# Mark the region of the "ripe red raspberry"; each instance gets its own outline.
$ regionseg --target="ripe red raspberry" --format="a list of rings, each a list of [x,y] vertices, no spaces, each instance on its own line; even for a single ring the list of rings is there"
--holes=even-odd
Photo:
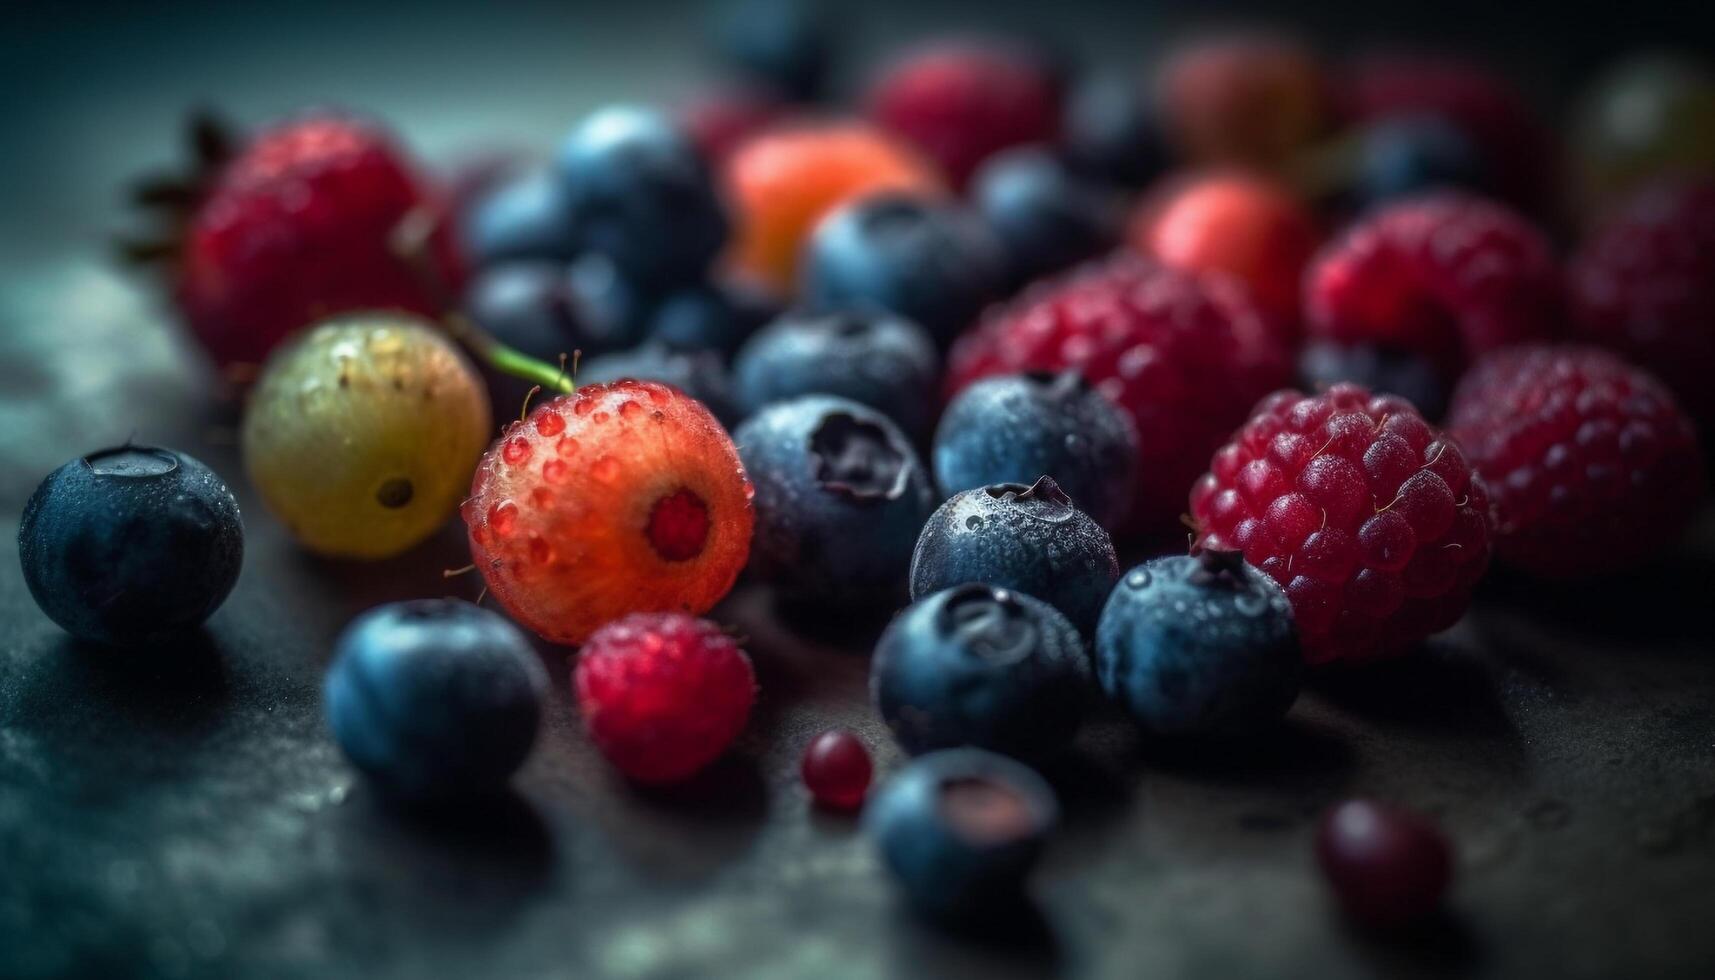
[[[886,68],[870,89],[867,102],[870,119],[914,143],[925,155],[937,162],[953,187],[962,188],[984,159],[1004,149],[1028,143],[1051,143],[1057,139],[1060,126],[1060,86],[1046,60],[1000,45],[964,42],[940,44],[912,54]]]
[[[1339,90],[1346,96],[1346,113],[1357,122],[1414,116],[1435,116],[1453,124],[1475,141],[1499,192],[1508,200],[1530,208],[1541,203],[1555,183],[1554,139],[1513,82],[1482,65],[1450,57],[1383,53],[1362,57],[1350,68]]]
[[[1549,336],[1561,310],[1559,274],[1547,239],[1526,220],[1501,205],[1461,194],[1439,194],[1382,207],[1352,226],[1319,253],[1307,274],[1306,319],[1310,334],[1349,344],[1370,344],[1412,351],[1428,358],[1453,375],[1474,356],[1505,344]]]
[[[1715,351],[1715,179],[1664,182],[1639,192],[1587,239],[1570,263],[1568,279],[1574,330],[1580,338],[1617,350],[1657,375],[1673,389],[1693,418],[1706,427],[1715,427]]]
[[[174,296],[191,329],[218,363],[258,363],[287,334],[328,315],[362,309],[396,309],[431,315],[442,313],[419,277],[393,250],[392,237],[402,218],[420,207],[441,213],[446,206],[386,133],[357,120],[322,114],[290,122],[259,135],[220,171],[188,224],[179,260]],[[465,272],[449,222],[442,221],[429,241],[428,257],[445,289],[457,290]]]
[[[1130,236],[1132,246],[1168,265],[1189,270],[1226,272],[1244,282],[1263,308],[1295,334],[1300,314],[1303,271],[1319,241],[1318,227],[1308,208],[1285,186],[1268,179],[1243,173],[1225,173],[1188,180],[1141,208],[1133,223]]]
[[[607,624],[595,632],[581,648],[574,673],[575,691],[586,731],[607,759],[626,776],[641,783],[672,783],[690,776],[721,755],[744,728],[755,699],[756,683],[750,660],[732,637],[712,623],[678,613],[637,613]]]
[[[1177,271],[1133,254],[1120,254],[1035,287],[1010,304],[992,311],[980,325],[959,339],[951,352],[948,385],[952,394],[981,377],[1032,370],[1076,369],[1130,414],[1142,438],[1138,471],[1141,475],[1129,522],[1133,530],[1156,534],[1172,529],[1182,511],[1184,490],[1205,465],[1209,453],[1243,418],[1256,399],[1290,380],[1291,365],[1274,323],[1261,313],[1245,289],[1228,276]]]
[[[729,436],[699,402],[663,384],[625,380],[589,386],[539,405],[525,421],[511,423],[479,463],[470,498],[462,504],[473,560],[495,598],[520,622],[553,642],[580,644],[600,625],[632,612],[670,610],[700,615],[727,593],[747,559],[753,523],[752,490]]]
[[[1669,544],[1699,504],[1704,488],[1702,462],[1692,426],[1667,389],[1652,376],[1599,349],[1564,345],[1527,345],[1489,355],[1472,368],[1456,391],[1448,425],[1491,491],[1496,521],[1496,549],[1503,560],[1543,577],[1570,578],[1626,569]]]
[[[1355,385],[1337,384],[1316,397],[1286,390],[1267,397],[1229,443],[1214,454],[1210,472],[1195,484],[1190,497],[1200,548],[1242,551],[1247,560],[1280,582],[1290,600],[1308,661],[1354,661],[1402,651],[1457,621],[1490,557],[1489,495],[1453,441],[1429,425],[1408,402],[1392,396],[1375,396]]]

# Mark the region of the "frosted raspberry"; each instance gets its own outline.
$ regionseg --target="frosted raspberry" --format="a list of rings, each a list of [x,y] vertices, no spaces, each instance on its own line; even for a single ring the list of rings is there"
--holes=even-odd
[[[1376,396],[1356,385],[1338,384],[1317,397],[1286,390],[1267,397],[1230,442],[1215,453],[1208,473],[1194,485],[1190,500],[1200,548],[1237,550],[1286,589],[1308,661],[1359,660],[1402,651],[1458,620],[1490,557],[1489,495],[1455,443],[1424,421],[1411,404],[1393,396]]]
[[[735,640],[712,623],[676,613],[633,614],[599,628],[582,648],[574,673],[575,691],[586,730],[607,759],[629,778],[645,783],[669,783],[688,777],[721,755],[743,729],[755,699],[756,685],[751,662]]]
[[[1073,368],[1130,414],[1141,437],[1139,489],[1129,522],[1135,530],[1157,533],[1173,528],[1182,512],[1183,490],[1206,464],[1207,455],[1238,424],[1258,397],[1289,381],[1292,366],[1271,322],[1259,311],[1243,287],[1226,276],[1178,271],[1128,253],[1104,260],[1034,288],[1009,305],[991,312],[982,324],[962,337],[952,350],[948,383],[951,393],[986,375]]]
[[[468,527],[472,557],[493,595],[517,620],[553,642],[580,643],[599,625],[631,612],[666,610],[703,613],[727,592],[747,559],[753,520],[750,486],[728,434],[700,403],[659,383],[623,380],[606,385],[591,385],[537,407],[525,421],[511,423],[481,461],[462,513]]]
[[[1693,427],[1668,390],[1652,376],[1598,349],[1570,346],[1530,345],[1499,352],[1482,359],[1461,383],[1455,395],[1449,426],[1490,489],[1496,517],[1496,548],[1503,560],[1545,577],[1568,578],[1626,569],[1671,544],[1700,501],[1705,483]]]

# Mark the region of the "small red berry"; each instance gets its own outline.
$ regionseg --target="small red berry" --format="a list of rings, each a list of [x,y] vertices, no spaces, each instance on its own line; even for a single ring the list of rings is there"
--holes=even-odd
[[[1009,305],[992,310],[982,323],[959,339],[950,356],[948,387],[953,394],[982,377],[1026,371],[1074,369],[1130,415],[1142,439],[1138,471],[1141,476],[1128,523],[1139,532],[1159,534],[1177,527],[1185,489],[1207,463],[1208,455],[1244,417],[1256,400],[1289,380],[1292,368],[1277,330],[1240,285],[1226,275],[1183,272],[1127,252],[1030,289]]]
[[[753,520],[752,491],[730,437],[700,402],[658,382],[621,381],[584,387],[538,406],[525,421],[510,424],[479,464],[469,499],[462,505],[473,559],[492,593],[516,620],[553,642],[580,644],[598,626],[632,612],[668,610],[700,615],[727,593],[748,557]]]
[[[1411,811],[1359,798],[1341,803],[1327,813],[1318,826],[1315,847],[1318,862],[1345,914],[1362,925],[1383,929],[1407,925],[1437,910],[1452,878],[1452,846],[1432,821]]]
[[[610,623],[593,633],[580,651],[574,674],[574,687],[585,728],[605,757],[626,776],[641,783],[668,783],[687,778],[722,754],[745,727],[757,689],[750,660],[734,639],[712,623],[677,613],[638,613]]]
[[[818,805],[833,810],[851,810],[861,806],[871,780],[873,769],[869,753],[863,742],[853,733],[844,729],[832,729],[823,732],[810,742],[805,751],[801,765],[801,776],[806,787]]]
[[[1567,345],[1525,345],[1486,356],[1466,376],[1455,394],[1448,425],[1489,488],[1496,518],[1496,548],[1501,559],[1543,577],[1570,578],[1625,570],[1672,544],[1703,498],[1704,478],[1701,455],[1692,424],[1660,381],[1603,350]]]
[[[1317,397],[1286,390],[1264,399],[1252,417],[1212,459],[1211,470],[1192,489],[1190,502],[1200,548],[1238,552],[1280,584],[1290,599],[1307,661],[1360,660],[1405,650],[1458,620],[1490,559],[1489,497],[1456,443],[1429,425],[1408,402],[1393,396],[1374,396],[1356,385],[1336,384]]]
[[[1311,335],[1351,345],[1368,344],[1408,350],[1433,360],[1452,376],[1473,357],[1506,344],[1548,337],[1557,326],[1562,305],[1560,275],[1546,237],[1521,216],[1498,204],[1467,195],[1443,193],[1389,205],[1367,215],[1323,249],[1310,266],[1306,281],[1306,321]]]

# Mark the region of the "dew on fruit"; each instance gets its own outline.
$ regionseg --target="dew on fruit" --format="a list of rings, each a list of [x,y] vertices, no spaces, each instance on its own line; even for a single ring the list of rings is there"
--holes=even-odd
[[[491,507],[488,516],[488,524],[495,534],[503,538],[511,535],[515,531],[518,514],[518,509],[516,504],[510,500],[505,500],[497,503]]]
[[[1140,590],[1148,587],[1152,581],[1152,573],[1139,567],[1128,574],[1125,581],[1128,588]]]
[[[535,421],[535,426],[539,434],[544,437],[552,437],[561,433],[565,427],[565,422],[563,418],[558,412],[550,410],[543,410],[538,412]]]
[[[96,475],[135,478],[161,476],[172,472],[178,468],[178,463],[171,454],[158,450],[126,446],[85,457],[85,465]]]
[[[550,483],[559,483],[564,481],[568,473],[568,468],[566,463],[558,459],[550,459],[543,464],[541,471],[544,480]]]
[[[605,424],[611,420],[611,414],[605,411],[597,411],[591,417],[592,422],[598,425]]]
[[[560,439],[556,445],[556,451],[558,455],[565,457],[571,457],[576,455],[580,449],[580,443],[576,438],[567,436]]]
[[[634,418],[644,410],[643,406],[635,401],[628,400],[621,403],[618,407],[618,411],[622,418]]]
[[[590,471],[592,477],[602,482],[611,482],[619,476],[620,468],[619,463],[609,456],[601,456],[591,464]]]
[[[531,454],[531,447],[528,441],[520,435],[507,440],[502,452],[502,459],[510,465],[519,465],[528,459]]]
[[[982,517],[977,515],[972,515],[966,519],[965,524],[966,528],[972,530],[980,529],[984,522]]]

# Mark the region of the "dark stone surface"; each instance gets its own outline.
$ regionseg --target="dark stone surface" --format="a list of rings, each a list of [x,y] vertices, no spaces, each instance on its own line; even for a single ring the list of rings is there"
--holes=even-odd
[[[1609,586],[1549,591],[1521,581],[1493,580],[1472,615],[1413,660],[1314,680],[1279,735],[1243,752],[1144,744],[1111,717],[1090,726],[1073,755],[1047,771],[1066,802],[1067,828],[1047,859],[1036,909],[989,941],[939,934],[907,916],[851,820],[811,812],[795,780],[798,751],[824,725],[847,724],[881,747],[885,735],[865,704],[865,648],[879,623],[781,622],[764,594],[743,590],[716,613],[748,634],[763,693],[753,724],[732,756],[686,787],[644,794],[617,781],[582,737],[568,697],[566,651],[541,648],[554,685],[541,742],[509,797],[428,817],[388,811],[341,760],[322,723],[318,687],[333,635],[354,614],[383,600],[477,591],[475,582],[440,577],[468,559],[456,530],[397,560],[370,565],[326,563],[295,550],[247,488],[232,445],[235,416],[204,394],[214,386],[141,289],[103,262],[99,235],[119,225],[120,176],[167,158],[173,120],[187,101],[216,95],[250,119],[330,97],[380,112],[427,149],[448,155],[478,136],[528,132],[546,148],[581,108],[612,97],[660,97],[692,67],[645,75],[639,66],[689,58],[686,35],[649,35],[646,12],[615,4],[581,31],[536,7],[501,26],[475,5],[437,20],[358,12],[316,19],[197,5],[118,25],[85,12],[33,15],[27,58],[0,61],[0,91],[29,96],[0,139],[9,172],[0,192],[0,638],[0,977],[498,977],[1269,976],[1710,977],[1715,971],[1715,636],[1709,612],[1715,530],[1707,514],[1694,540],[1661,567]],[[35,482],[67,458],[134,433],[207,460],[238,492],[249,530],[244,577],[203,635],[159,649],[119,653],[77,645],[36,611],[21,583],[15,541],[18,514]],[[1435,813],[1458,843],[1459,874],[1446,916],[1417,933],[1385,941],[1352,933],[1331,914],[1310,861],[1310,824],[1324,805],[1351,792],[1378,795]],[[931,2],[898,30],[967,22],[971,11]],[[1121,19],[1141,32],[1141,6]]]

